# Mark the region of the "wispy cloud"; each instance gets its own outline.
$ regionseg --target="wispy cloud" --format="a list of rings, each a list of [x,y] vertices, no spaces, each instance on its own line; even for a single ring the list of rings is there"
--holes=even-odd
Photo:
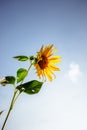
[[[69,66],[68,75],[69,79],[73,81],[74,82],[76,82],[79,78],[81,76],[81,72],[79,64],[75,63],[71,63]]]

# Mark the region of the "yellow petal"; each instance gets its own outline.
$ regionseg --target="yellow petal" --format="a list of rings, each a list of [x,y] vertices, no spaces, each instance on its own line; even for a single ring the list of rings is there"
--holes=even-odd
[[[48,70],[49,74],[53,75],[55,79],[56,77],[56,76],[50,68],[48,66],[47,72]]]
[[[53,59],[53,60],[60,59],[62,57],[60,56],[53,56],[49,58],[50,60]]]
[[[53,81],[52,80],[51,72],[50,74],[48,70],[44,70],[45,77],[46,75],[49,80],[49,81]]]
[[[50,65],[48,66],[50,70],[56,71],[60,71],[60,69],[56,66],[52,65]]]
[[[55,59],[57,60],[52,59],[50,61],[49,59],[49,64],[61,63],[60,62],[62,61],[58,59]]]
[[[54,47],[53,50],[55,54],[57,52],[57,48]]]
[[[43,54],[48,57],[48,55],[52,54],[52,52],[53,44],[49,45],[44,48],[44,50]]]

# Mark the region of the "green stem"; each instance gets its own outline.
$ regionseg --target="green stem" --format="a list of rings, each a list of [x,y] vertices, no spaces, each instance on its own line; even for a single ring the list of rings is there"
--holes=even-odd
[[[28,69],[28,73],[30,69],[33,64],[31,63]]]
[[[21,93],[19,91],[19,93],[15,98],[13,102],[13,106]]]
[[[4,130],[4,128],[6,124],[8,118],[12,109],[14,104],[13,104],[17,91],[15,89],[14,93],[10,106],[6,117],[2,127],[1,130]]]
[[[20,93],[17,95],[16,95],[18,91],[15,86],[14,84],[15,91],[14,89],[14,93],[10,106],[6,117],[2,127],[1,130],[4,130],[4,128],[6,124],[7,121],[12,109],[13,109],[13,107],[17,99],[21,93]],[[28,72],[26,76],[27,76],[32,65],[32,63],[31,63],[28,69]],[[25,78],[24,78],[21,83],[22,84]]]

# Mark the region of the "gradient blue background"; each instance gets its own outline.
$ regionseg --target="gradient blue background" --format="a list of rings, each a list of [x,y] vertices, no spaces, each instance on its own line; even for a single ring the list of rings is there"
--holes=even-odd
[[[20,67],[28,67],[28,62],[22,63],[16,61],[11,57],[18,55],[35,55],[42,45],[46,45],[52,42],[58,50],[57,55],[62,55],[62,63],[58,65],[62,71],[57,73],[57,78],[51,83],[48,82],[44,84],[39,94],[31,96],[24,94],[23,93],[16,103],[6,126],[4,130],[15,130],[13,129],[20,130],[49,130],[47,129],[54,130],[52,129],[59,130],[87,130],[87,59],[87,1],[85,0],[0,0],[0,78],[1,78],[7,75],[16,75],[16,70]],[[3,114],[0,118],[0,129],[5,117],[13,94],[13,90],[12,86],[8,87],[0,87],[0,111],[4,110]],[[69,68],[72,63],[77,64],[80,68],[81,75],[77,82],[73,82],[68,75]],[[30,74],[29,80],[34,79],[38,78],[34,75],[34,67]]]

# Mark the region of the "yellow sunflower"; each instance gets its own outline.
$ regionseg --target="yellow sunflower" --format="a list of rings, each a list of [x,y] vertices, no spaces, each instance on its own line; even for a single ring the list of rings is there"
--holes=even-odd
[[[53,44],[49,44],[51,45],[47,45],[46,47],[42,46],[39,52],[37,52],[37,59],[36,57],[37,60],[35,64],[34,65],[36,69],[37,76],[40,78],[42,78],[43,81],[46,81],[46,78],[48,78],[50,82],[51,81],[57,76],[52,72],[55,71],[60,71],[60,70],[57,66],[53,65],[60,62],[60,60],[61,56],[53,56],[53,52],[54,53],[56,49],[54,48]]]

